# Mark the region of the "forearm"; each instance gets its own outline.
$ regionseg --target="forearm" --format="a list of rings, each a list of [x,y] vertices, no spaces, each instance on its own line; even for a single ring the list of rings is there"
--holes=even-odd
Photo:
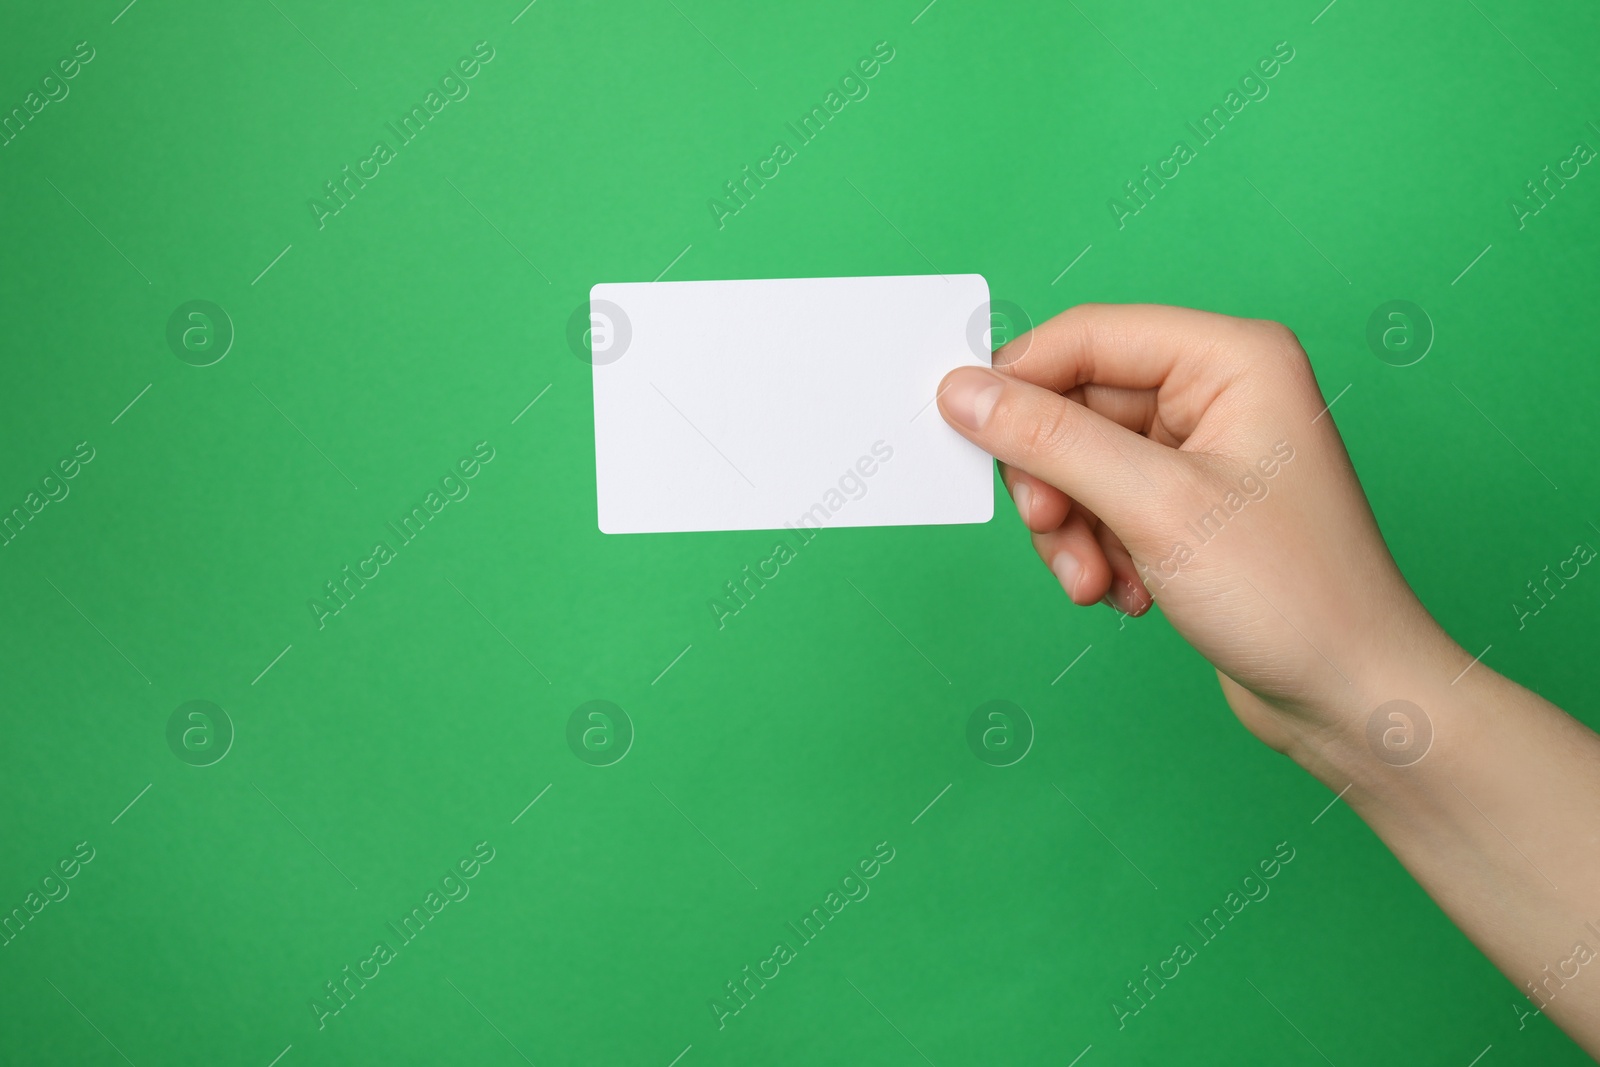
[[[1471,659],[1452,645],[1392,671],[1379,671],[1352,684],[1364,694],[1328,719],[1337,725],[1292,747],[1290,754],[1335,791],[1365,820],[1448,915],[1518,988],[1591,1054],[1600,1054],[1600,847],[1600,738],[1553,705],[1478,663],[1460,675]],[[1431,727],[1432,741],[1420,758],[1420,738]],[[1394,698],[1415,704],[1376,711]],[[1384,730],[1399,745],[1384,746]]]

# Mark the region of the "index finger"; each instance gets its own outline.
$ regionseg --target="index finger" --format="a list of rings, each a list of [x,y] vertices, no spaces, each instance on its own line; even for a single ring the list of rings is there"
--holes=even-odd
[[[1180,369],[1204,361],[1211,370],[1237,368],[1267,323],[1192,309],[1161,305],[1081,304],[1067,310],[1002,346],[993,356],[994,369],[1060,393],[1088,383],[1131,389],[1158,389]]]

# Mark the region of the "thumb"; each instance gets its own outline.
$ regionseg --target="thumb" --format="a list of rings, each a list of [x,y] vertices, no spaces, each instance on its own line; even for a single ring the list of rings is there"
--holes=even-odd
[[[986,452],[1058,488],[1087,507],[1127,539],[1147,531],[1171,478],[1172,451],[1053,391],[984,368],[962,367],[950,372],[941,383],[938,404],[945,421]]]

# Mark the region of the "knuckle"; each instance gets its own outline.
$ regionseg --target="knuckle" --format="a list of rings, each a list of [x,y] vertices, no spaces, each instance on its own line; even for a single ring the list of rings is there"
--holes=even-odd
[[[1286,342],[1296,343],[1295,336],[1290,328],[1285,324],[1276,320],[1260,319],[1253,320],[1257,328],[1262,332],[1263,336],[1280,343]]]
[[[1290,327],[1280,322],[1269,320],[1257,320],[1257,327],[1265,348],[1273,357],[1280,359],[1303,360],[1305,356],[1304,349],[1298,337]]]
[[[1111,306],[1103,303],[1087,302],[1074,305],[1064,310],[1055,316],[1055,320],[1068,323],[1080,324],[1092,322],[1104,315]]]
[[[1070,402],[1063,399],[1052,403],[1029,406],[1029,410],[1019,414],[1015,421],[1017,442],[1027,453],[1042,455],[1061,455],[1071,451],[1081,431],[1080,420],[1074,418],[1070,408]]]
[[[1299,379],[1310,372],[1310,361],[1299,339],[1292,329],[1283,323],[1271,320],[1245,320],[1244,336],[1238,338],[1238,350],[1243,356],[1243,366],[1253,374],[1280,375],[1290,379]]]

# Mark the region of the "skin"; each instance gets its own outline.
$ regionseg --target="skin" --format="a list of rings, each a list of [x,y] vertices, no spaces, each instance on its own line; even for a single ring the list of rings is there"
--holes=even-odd
[[[938,404],[949,425],[996,458],[1038,553],[1078,606],[1104,601],[1123,613],[1140,616],[1158,601],[1169,622],[1212,663],[1231,709],[1255,736],[1341,794],[1455,923],[1531,1001],[1592,1055],[1600,1056],[1600,760],[1600,737],[1555,706],[1491,670],[1457,645],[1429,614],[1397,569],[1302,349],[1285,326],[1172,307],[1084,305],[1069,310],[995,352],[995,369],[960,368],[941,382]]]

